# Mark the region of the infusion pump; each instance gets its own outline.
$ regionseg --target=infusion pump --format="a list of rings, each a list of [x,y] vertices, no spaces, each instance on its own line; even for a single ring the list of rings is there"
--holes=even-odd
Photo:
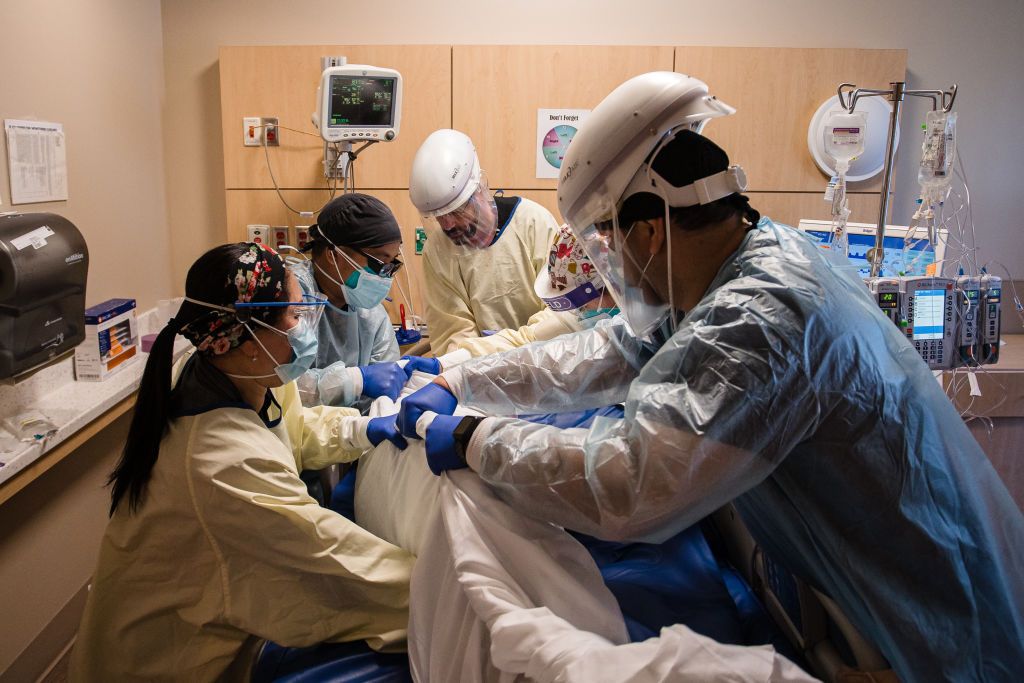
[[[931,369],[950,369],[963,366],[970,367],[997,362],[1000,339],[1001,278],[986,274],[981,277],[962,276],[957,278],[918,276],[894,278],[868,278],[866,283],[884,314],[898,326]]]

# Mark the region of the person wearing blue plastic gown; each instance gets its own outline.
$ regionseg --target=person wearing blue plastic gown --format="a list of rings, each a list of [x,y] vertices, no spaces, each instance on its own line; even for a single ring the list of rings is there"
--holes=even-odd
[[[309,260],[291,265],[304,292],[326,295],[329,303],[319,323],[319,349],[315,365],[297,381],[303,404],[308,406],[323,405],[352,406],[364,410],[377,395],[393,393],[390,385],[406,378],[396,363],[399,359],[399,349],[390,319],[381,303],[389,290],[402,239],[398,224],[389,208],[381,201],[368,195],[351,193],[334,199],[322,210],[303,250],[312,253]],[[375,374],[383,375],[384,380],[375,382]]]
[[[858,276],[792,228],[761,219],[740,193],[744,180],[719,147],[687,128],[692,120],[676,114],[680,73],[641,75],[618,88],[584,122],[566,156],[559,191],[562,212],[581,239],[604,245],[605,279],[619,294],[626,321],[472,361],[439,377],[462,403],[493,415],[589,408],[624,401],[624,420],[596,419],[590,429],[560,429],[503,417],[487,417],[472,430],[457,430],[468,465],[519,510],[570,528],[608,539],[663,539],[732,500],[766,553],[836,601],[858,629],[879,648],[902,681],[1013,681],[1024,671],[1024,518],[960,416],[900,328],[882,314]]]

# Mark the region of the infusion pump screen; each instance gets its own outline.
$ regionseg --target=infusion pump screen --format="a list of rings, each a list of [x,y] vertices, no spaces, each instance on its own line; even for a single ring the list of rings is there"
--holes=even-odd
[[[944,315],[945,291],[941,289],[932,289],[930,290],[918,290],[914,293],[913,302],[913,340],[938,340],[943,338],[944,326]]]
[[[350,126],[358,127],[375,126],[391,126],[393,119],[393,101],[396,79],[387,78],[332,76],[330,82],[330,102],[329,125],[333,127]]]

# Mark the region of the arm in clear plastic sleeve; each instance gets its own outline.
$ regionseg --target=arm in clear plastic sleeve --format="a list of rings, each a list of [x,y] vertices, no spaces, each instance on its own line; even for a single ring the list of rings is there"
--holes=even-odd
[[[508,352],[475,359],[441,375],[461,403],[492,415],[514,415],[522,413],[560,412],[606,406],[624,401],[631,383],[652,351],[635,337],[621,319],[616,318],[591,330],[561,336],[548,341],[531,344]]]
[[[310,407],[321,405],[342,406],[349,407],[355,404],[362,392],[362,378],[357,368],[348,368],[343,361],[338,361],[325,368],[311,368],[296,381],[303,405]]]
[[[783,457],[813,429],[818,417],[818,402],[803,370],[800,347],[774,337],[745,312],[720,327],[690,325],[676,334],[630,387],[624,419],[597,418],[589,429],[561,429],[508,418],[488,418],[477,429],[468,447],[468,463],[510,503],[519,510],[557,524],[606,539],[659,541],[666,539],[766,479]]]
[[[381,320],[373,341],[369,364],[398,361],[400,357],[400,350],[394,330],[393,326],[388,316],[384,314]]]

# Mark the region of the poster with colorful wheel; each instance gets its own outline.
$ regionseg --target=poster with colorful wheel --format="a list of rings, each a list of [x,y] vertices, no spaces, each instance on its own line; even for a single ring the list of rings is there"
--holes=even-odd
[[[538,109],[537,132],[536,177],[557,179],[565,153],[580,124],[591,111],[587,109]]]

